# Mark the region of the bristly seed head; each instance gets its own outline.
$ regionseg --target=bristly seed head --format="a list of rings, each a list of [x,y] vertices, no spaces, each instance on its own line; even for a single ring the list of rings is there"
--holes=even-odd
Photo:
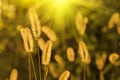
[[[36,40],[37,39],[40,37],[41,31],[41,26],[40,21],[36,12],[34,8],[29,8],[29,15],[32,29],[32,32]]]
[[[49,42],[48,40],[43,51],[42,58],[42,64],[44,65],[48,65],[50,61],[51,55],[52,45],[52,41],[49,40]]]
[[[26,28],[22,28],[20,29],[21,35],[23,39],[24,45],[24,47],[27,52],[33,52],[33,41],[32,34],[29,28],[27,26]]]
[[[120,56],[116,53],[112,53],[111,55],[110,53],[109,59],[110,63],[116,66],[119,66],[120,64],[120,59],[119,61]]]
[[[120,16],[118,12],[117,12],[113,14],[110,19],[108,23],[108,26],[110,29],[114,27],[114,25],[119,23],[120,19]]]
[[[72,47],[68,47],[66,51],[67,55],[67,59],[71,62],[73,62],[75,58],[75,53],[73,48]]]
[[[87,28],[88,18],[87,17],[83,17],[81,13],[79,11],[76,15],[75,20],[76,25],[76,29],[77,29],[80,35],[84,35],[85,34],[86,26]]]
[[[48,26],[44,26],[43,25],[42,30],[47,36],[51,41],[56,41],[57,39],[55,32],[50,28]]]
[[[18,76],[18,73],[17,69],[13,69],[10,75],[10,80],[17,80]]]
[[[38,38],[38,44],[39,48],[43,51],[45,48],[46,43],[45,42],[42,38]]]
[[[54,58],[61,68],[64,68],[65,66],[65,64],[63,59],[60,55],[56,54],[54,57]]]
[[[70,72],[67,70],[63,72],[60,77],[59,80],[68,80],[68,79],[70,76]]]
[[[100,70],[102,70],[104,67],[106,60],[107,56],[106,53],[104,53],[101,55],[97,53],[95,56],[97,58],[95,60],[97,68]]]
[[[91,60],[90,59],[89,53],[87,48],[84,42],[82,41],[80,41],[79,44],[78,51],[81,58],[81,61],[87,64],[89,64]]]

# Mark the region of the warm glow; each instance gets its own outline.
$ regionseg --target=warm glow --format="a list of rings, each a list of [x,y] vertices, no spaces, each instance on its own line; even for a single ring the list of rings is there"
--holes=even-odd
[[[61,6],[66,5],[67,1],[65,0],[55,0],[55,4],[59,6]]]
[[[89,1],[80,0],[40,0],[40,1],[38,0],[34,0],[39,2],[36,3],[35,7],[38,8],[38,12],[39,10],[42,15],[41,17],[41,21],[48,23],[48,22],[52,24],[50,24],[56,31],[63,30],[64,30],[65,26],[71,26],[71,24],[69,25],[73,19],[75,14],[75,9],[76,11],[78,7],[82,7],[80,8],[84,7],[88,9],[90,8],[91,9],[93,5],[94,2],[91,2],[91,0],[89,2],[89,5],[87,2]]]

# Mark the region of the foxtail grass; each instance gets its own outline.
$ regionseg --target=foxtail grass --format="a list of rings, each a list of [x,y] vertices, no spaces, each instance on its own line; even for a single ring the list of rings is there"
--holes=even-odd
[[[67,57],[68,61],[73,62],[75,58],[75,53],[73,48],[72,47],[68,47],[66,51],[67,55]]]
[[[79,12],[77,12],[75,19],[76,26],[77,32],[78,30],[79,35],[84,35],[85,33],[88,21],[88,18],[87,17],[83,17],[81,13]]]
[[[59,80],[68,80],[68,79],[70,76],[70,72],[66,70],[66,71],[63,72],[59,78]]]
[[[59,65],[62,70],[65,66],[64,60],[63,59],[60,55],[56,54],[54,57],[55,60]]]
[[[108,26],[110,29],[114,27],[114,25],[119,23],[120,19],[120,16],[118,12],[117,12],[113,14],[110,19],[108,23]]]
[[[15,69],[12,69],[10,76],[10,80],[17,80],[18,76],[18,70],[14,68]]]
[[[78,51],[81,58],[81,62],[85,63],[84,64],[83,66],[84,70],[82,71],[84,71],[83,80],[86,80],[86,75],[85,77],[86,73],[86,64],[90,64],[91,61],[89,53],[86,45],[83,41],[79,41],[78,47]]]
[[[52,62],[50,65],[49,63],[49,68],[50,74],[54,77],[52,78],[57,78],[58,76],[57,72],[56,74],[55,66]]]
[[[42,38],[39,38],[38,41],[38,45],[39,47],[42,51],[42,53],[45,48],[46,43],[45,42]]]
[[[104,53],[101,55],[97,53],[95,57],[97,58],[95,60],[97,68],[100,70],[102,70],[104,67],[104,65],[106,61],[107,55]]]
[[[34,74],[35,78],[35,80],[37,80],[36,73],[34,65],[34,62],[31,56],[32,56],[33,50],[33,46],[34,48],[33,43],[33,39],[32,34],[29,28],[27,27],[25,28],[19,25],[18,27],[17,27],[20,32],[23,39],[24,45],[24,47],[26,51],[28,54],[28,62],[29,66],[28,64],[29,70],[29,80],[31,80],[32,73],[31,75],[32,72],[31,69],[33,67]],[[32,66],[31,63],[31,59],[32,61]]]
[[[47,26],[42,26],[42,32],[44,32],[51,41],[56,41],[57,39],[55,32],[50,28]]]
[[[40,21],[36,12],[34,8],[29,8],[29,16],[31,24],[32,32],[36,40],[37,39],[38,39],[41,33],[41,26]]]
[[[22,28],[20,29],[21,35],[23,39],[24,45],[24,49],[25,47],[26,52],[33,52],[33,40],[31,32],[29,28],[27,26],[26,28]]]
[[[90,63],[90,56],[86,45],[83,41],[79,41],[78,51],[81,58],[81,62],[88,63]]]
[[[52,49],[52,41],[48,40],[46,44],[45,43],[45,47],[42,54],[42,63],[44,66],[44,80],[46,80],[47,75],[48,71],[48,65],[50,62],[51,55],[52,51],[51,53]]]
[[[50,62],[51,55],[52,45],[52,41],[49,40],[49,42],[48,40],[45,46],[45,48],[42,55],[42,64],[44,65],[48,65]]]
[[[106,80],[104,78],[104,74],[103,70],[106,60],[107,56],[106,53],[101,54],[103,55],[97,54],[96,55],[96,59],[95,60],[97,67],[99,71],[99,76],[100,80]]]
[[[36,43],[36,47],[38,50],[37,55],[38,53],[38,60],[39,64],[38,62],[39,70],[39,79],[41,80],[41,74],[42,76],[41,71],[41,66],[42,68],[41,63],[41,56],[39,51],[38,40],[39,36],[40,38],[41,30],[41,24],[37,14],[34,8],[29,8],[28,13],[29,11],[29,17],[30,19],[32,32],[34,37],[35,37]]]
[[[120,59],[119,61],[120,56],[116,53],[112,53],[111,55],[110,53],[109,59],[110,63],[116,66],[119,66],[120,64]]]
[[[120,59],[119,61],[120,57],[118,53],[111,53],[109,57],[109,59],[110,63],[116,67],[120,66]],[[113,68],[111,75],[111,80],[114,80],[115,76],[115,70]]]

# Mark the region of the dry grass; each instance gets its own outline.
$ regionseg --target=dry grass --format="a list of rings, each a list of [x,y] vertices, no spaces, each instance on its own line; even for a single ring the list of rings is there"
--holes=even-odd
[[[43,25],[42,30],[47,36],[51,41],[56,41],[57,39],[55,32],[50,28],[48,26],[44,26]]]
[[[104,65],[106,61],[107,55],[104,53],[101,55],[97,53],[96,56],[96,57],[95,61],[98,69],[101,70],[104,68]]]
[[[42,64],[44,65],[48,65],[50,62],[51,55],[52,45],[52,41],[47,41],[47,42],[43,51],[42,56]]]
[[[44,39],[40,38],[39,37],[38,42],[39,48],[43,51],[45,48],[46,43],[45,43]]]
[[[79,42],[79,47],[78,48],[79,54],[81,58],[81,62],[83,62],[87,64],[90,63],[90,58],[88,50],[85,43],[82,41]]]
[[[113,53],[109,56],[109,60],[111,63],[112,64],[116,66],[119,66],[120,65],[120,61],[119,58],[120,58],[118,54],[117,53]]]
[[[18,78],[18,70],[14,68],[15,69],[12,69],[10,76],[10,80],[17,80]]]
[[[86,27],[87,29],[88,18],[87,17],[83,17],[81,13],[79,11],[76,15],[75,21],[76,25],[76,28],[78,32],[80,35],[84,35],[85,33]]]
[[[73,48],[72,47],[68,47],[66,51],[67,55],[67,59],[71,62],[73,62],[75,59],[75,53]]]
[[[118,12],[117,12],[113,14],[110,19],[108,23],[108,27],[111,28],[113,28],[115,24],[118,24],[120,20],[120,17]]]
[[[30,18],[32,31],[35,38],[35,39],[39,38],[39,37],[41,33],[41,26],[40,21],[36,12],[34,8],[30,8],[29,10],[29,14]]]
[[[70,76],[70,72],[68,71],[64,71],[61,75],[59,79],[60,80],[68,80],[69,76]]]
[[[55,78],[60,78],[57,80],[73,80],[77,79],[75,77],[72,79],[70,76],[70,71],[66,70],[66,64],[64,60],[59,54],[55,54],[54,59],[57,63],[62,69],[60,69],[62,72],[63,68],[65,71],[61,75],[57,74],[57,71],[55,70],[55,66],[54,64],[50,64],[51,60],[52,53],[53,41],[54,43],[57,39],[57,36],[53,30],[48,26],[44,25],[45,26],[41,26],[38,16],[34,8],[30,8],[29,11],[30,18],[31,24],[31,30],[27,27],[24,28],[24,27],[20,25],[17,27],[20,32],[23,39],[24,47],[27,53],[34,53],[33,46],[34,48],[34,41],[36,41],[37,46],[38,50],[39,74],[40,78],[38,79],[37,78],[35,68],[34,61],[31,54],[29,60],[29,80],[31,80],[31,62],[33,67],[35,80],[41,80],[42,79],[47,80],[47,75],[50,73]],[[80,63],[84,63],[83,70],[83,76],[82,80],[86,80],[86,72],[90,72],[86,69],[88,69],[89,65],[91,62],[91,58],[88,50],[86,45],[84,41],[80,40],[79,39],[78,46],[78,53],[80,57],[81,58]],[[100,80],[105,80],[104,75],[104,68],[107,57],[106,53],[102,53],[101,56],[99,53],[95,55],[95,62],[96,66],[99,71]],[[79,11],[76,15],[75,20],[76,26],[77,32],[78,30],[79,35],[84,35],[87,27],[88,19],[87,17],[83,17]],[[108,24],[110,29],[113,28],[114,25],[117,24],[117,30],[119,34],[120,32],[120,25],[119,27],[120,21],[119,17],[120,18],[118,13],[115,13],[110,19],[110,20]],[[73,48],[72,47],[68,47],[66,50],[66,52],[67,58],[69,62],[73,62],[76,60],[75,57],[75,52]],[[119,55],[115,53],[112,53],[109,57],[109,62],[110,60],[111,64],[118,65],[116,66],[120,65],[120,61],[118,61],[119,57]],[[11,74],[10,80],[17,80],[17,77],[13,77],[18,75],[18,72],[14,70]],[[41,32],[45,33],[45,34],[48,38],[47,43],[40,35],[43,33]],[[41,76],[42,67],[44,67],[44,76]],[[39,51],[39,47],[42,52],[41,54]],[[32,33],[31,31],[32,29]],[[33,37],[34,35],[34,39]],[[71,74],[72,76],[72,73]]]

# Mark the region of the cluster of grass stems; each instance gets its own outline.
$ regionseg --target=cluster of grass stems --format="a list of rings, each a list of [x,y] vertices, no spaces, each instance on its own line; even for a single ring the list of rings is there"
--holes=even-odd
[[[51,71],[51,73],[54,77],[58,77],[58,76],[54,70],[54,68],[51,63],[50,65],[50,60],[52,52],[52,48],[53,44],[57,39],[55,32],[52,29],[45,25],[46,26],[41,26],[41,24],[37,14],[34,8],[31,8],[28,10],[31,24],[31,28],[22,26],[23,25],[18,25],[17,28],[20,32],[23,39],[24,46],[26,53],[27,51],[28,56],[28,60],[29,66],[28,64],[29,74],[29,80],[33,80],[32,75],[32,71],[33,69],[34,76],[34,80],[47,80],[48,71]],[[87,80],[86,77],[86,72],[87,68],[91,62],[90,54],[89,53],[86,45],[84,41],[80,38],[79,37],[78,44],[78,52],[80,56],[81,62],[82,64],[83,62],[83,76],[82,80]],[[97,68],[99,71],[99,79],[101,80],[105,80],[104,75],[105,74],[104,69],[104,65],[106,61],[107,55],[106,53],[101,53],[103,54],[96,54],[95,57],[95,61]],[[87,27],[88,19],[87,17],[83,17],[80,12],[78,12],[75,18],[76,28],[80,36],[83,36]],[[72,47],[68,47],[66,50],[66,52],[67,58],[69,62],[74,62],[75,58],[75,53],[73,48]],[[115,24],[119,24],[120,23],[119,14],[117,13],[115,13],[111,18],[108,25],[109,25],[110,30]],[[117,53],[113,53],[109,56],[109,60],[113,65],[118,66],[120,65],[120,64],[119,60],[118,62],[119,56]],[[70,75],[71,74],[69,70],[64,70],[59,77],[59,80],[76,80],[74,79],[69,79],[71,78]],[[35,64],[33,57],[34,52],[34,42],[35,44],[35,48],[37,49],[38,61],[38,74],[37,76]],[[55,55],[54,57],[56,61],[60,66],[60,67],[64,69],[65,65],[64,61],[63,61],[61,56],[59,55]],[[18,72],[16,69],[13,69],[12,74],[11,72],[10,80],[17,80]],[[50,39],[46,41],[40,36],[42,32],[46,34],[46,36]],[[117,27],[118,33],[120,33],[120,29],[118,25]],[[44,67],[43,69],[44,73],[42,77],[42,66]],[[40,51],[41,49],[41,53]]]

